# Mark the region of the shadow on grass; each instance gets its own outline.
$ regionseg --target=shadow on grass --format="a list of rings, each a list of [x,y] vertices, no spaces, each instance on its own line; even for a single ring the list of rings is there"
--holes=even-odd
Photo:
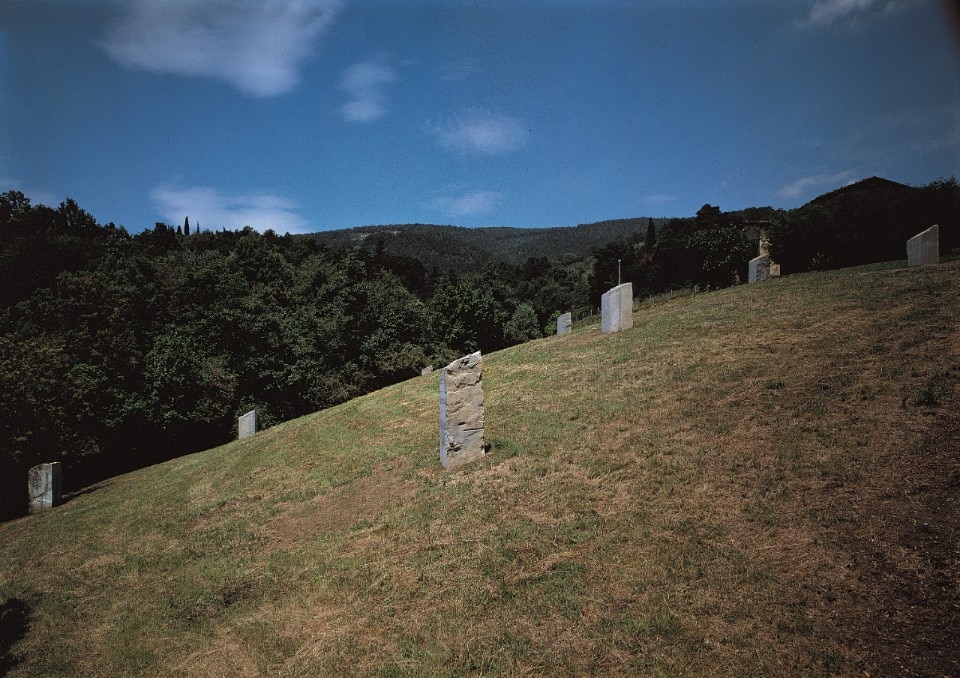
[[[18,598],[10,598],[0,605],[0,676],[6,675],[22,661],[21,657],[13,653],[12,649],[15,644],[25,637],[29,629],[30,606],[24,601]]]

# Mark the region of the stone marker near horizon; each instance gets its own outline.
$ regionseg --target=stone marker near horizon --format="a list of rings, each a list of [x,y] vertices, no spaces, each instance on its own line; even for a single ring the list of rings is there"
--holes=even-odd
[[[61,493],[62,483],[60,462],[51,462],[37,465],[28,470],[28,482],[29,514],[37,514],[61,503]]]
[[[557,320],[556,335],[564,335],[570,333],[572,328],[572,312],[568,312],[558,317]]]
[[[257,428],[257,419],[256,410],[253,410],[241,416],[238,420],[238,439],[242,439],[253,436],[256,432]]]
[[[432,365],[428,365],[421,369],[421,376],[424,376],[431,373],[434,369]]]
[[[454,361],[442,369],[439,382],[440,404],[440,461],[444,468],[454,468],[483,457],[486,452],[484,442],[484,401],[482,385],[482,354],[478,351]]]
[[[749,261],[748,276],[748,283],[755,283],[767,280],[770,276],[770,272],[771,266],[769,254],[764,254]]]
[[[929,264],[935,264],[939,262],[939,226],[936,224],[907,240],[907,249],[908,267],[919,266]]]
[[[633,326],[633,305],[632,282],[620,284],[603,294],[601,300],[601,333],[611,333],[628,329]]]

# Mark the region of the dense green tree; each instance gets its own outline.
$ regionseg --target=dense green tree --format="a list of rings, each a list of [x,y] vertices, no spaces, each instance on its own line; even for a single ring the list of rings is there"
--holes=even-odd
[[[510,319],[503,325],[505,343],[512,344],[520,343],[541,337],[542,333],[536,313],[530,305],[521,302],[516,308]]]

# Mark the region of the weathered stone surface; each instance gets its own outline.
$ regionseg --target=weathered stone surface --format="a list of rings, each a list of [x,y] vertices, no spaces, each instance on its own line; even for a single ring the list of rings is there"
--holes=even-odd
[[[935,224],[924,231],[914,236],[907,241],[907,250],[908,266],[919,266],[929,264],[935,264],[939,262],[939,226]]]
[[[770,275],[771,264],[769,255],[765,254],[749,261],[748,278],[748,283],[754,283],[761,282],[768,279]]]
[[[257,428],[257,417],[256,410],[253,410],[240,417],[238,420],[238,438],[242,439],[255,435]]]
[[[557,322],[556,335],[564,335],[571,332],[572,326],[572,315],[570,312],[563,314],[557,318]]]
[[[61,503],[61,462],[52,462],[37,465],[28,470],[28,483],[29,513],[37,514]]]
[[[627,282],[619,285],[604,293],[601,299],[601,333],[612,333],[627,329],[633,326],[633,304],[632,283]]]
[[[431,373],[434,369],[432,365],[428,365],[421,369],[421,376],[423,376]]]
[[[482,385],[482,357],[479,351],[455,361],[442,369],[440,379],[440,461],[444,468],[453,468],[480,458],[485,455],[484,436],[484,401]]]

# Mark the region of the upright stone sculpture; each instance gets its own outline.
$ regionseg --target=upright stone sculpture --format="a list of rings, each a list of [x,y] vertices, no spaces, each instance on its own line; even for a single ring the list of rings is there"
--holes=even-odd
[[[29,514],[37,514],[61,503],[61,462],[52,462],[50,463],[43,463],[28,469],[28,482]]]
[[[935,264],[939,262],[939,226],[936,224],[907,240],[907,247],[908,267],[919,266],[929,264]]]
[[[238,439],[242,439],[253,436],[256,432],[257,428],[257,420],[256,409],[245,414],[238,419]]]
[[[611,333],[628,329],[633,326],[633,304],[632,283],[621,283],[602,295],[601,302],[601,333]]]
[[[570,333],[572,328],[572,315],[570,312],[563,314],[557,318],[557,322],[556,335],[564,335]]]
[[[755,283],[767,280],[770,276],[770,272],[771,266],[769,254],[764,254],[749,261],[748,278],[748,283]]]
[[[485,455],[484,436],[484,402],[482,384],[482,357],[479,351],[455,361],[442,369],[439,383],[440,399],[440,460],[443,468],[454,468],[475,460]]]

